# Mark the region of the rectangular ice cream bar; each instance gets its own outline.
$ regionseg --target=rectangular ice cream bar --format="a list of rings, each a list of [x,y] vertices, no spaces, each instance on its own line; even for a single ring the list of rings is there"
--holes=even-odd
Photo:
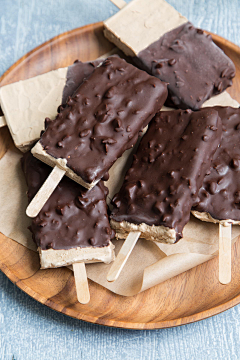
[[[191,208],[196,201],[198,193],[203,181],[204,176],[210,167],[211,160],[220,142],[222,132],[221,121],[216,110],[204,109],[197,112],[189,110],[180,110],[158,113],[150,124],[147,133],[143,136],[136,153],[131,167],[126,174],[124,182],[118,194],[113,199],[114,208],[111,215],[111,225],[117,232],[117,236],[125,238],[130,231],[140,231],[142,237],[148,240],[159,241],[174,243],[181,238],[183,228],[189,220]]]
[[[132,56],[137,66],[164,81],[169,83],[168,88],[168,97],[166,105],[172,107],[186,109],[190,108],[194,110],[199,109],[206,100],[212,96],[221,93],[223,90],[232,85],[232,79],[235,75],[235,67],[232,61],[225,55],[223,51],[214,44],[210,35],[206,35],[201,29],[197,29],[171,6],[163,0],[154,0],[150,1],[140,0],[134,0],[112,17],[104,22],[105,29],[104,32],[105,36],[128,55]]]
[[[114,232],[110,226],[107,213],[106,196],[108,191],[101,181],[93,189],[88,191],[65,176],[35,219],[34,218],[30,227],[34,241],[38,247],[41,263],[41,268],[45,268],[66,266],[78,262],[92,262],[101,261],[107,263],[111,262],[114,258],[113,246],[110,240],[114,237]],[[51,170],[50,167],[33,157],[32,153],[26,152],[22,159],[22,166],[28,187],[28,196],[29,202],[33,198],[48,176]]]
[[[57,114],[57,109],[59,105],[66,102],[68,96],[72,95],[85,78],[91,74],[100,61],[89,62],[83,63],[79,61],[68,67],[55,70],[49,72],[32,78],[7,85],[0,88],[0,101],[5,116],[3,119],[6,121],[15,144],[21,151],[26,151],[40,138],[40,134],[44,127],[44,119],[47,117],[51,119],[55,118]]]
[[[204,179],[203,184],[198,194],[199,202],[192,210],[193,215],[204,221],[226,224],[224,223],[240,224],[240,146],[240,108],[224,107],[214,107],[213,109],[217,111],[222,121],[223,133],[221,144],[215,153],[211,165],[211,167]]]
[[[114,162],[122,155],[125,150],[130,148],[136,143],[139,133],[161,108],[167,97],[167,88],[166,84],[142,71],[118,57],[114,56],[104,61],[78,89],[75,94],[67,103],[67,107],[60,112],[54,121],[48,122],[46,130],[39,141],[32,149],[33,155],[53,167],[57,166],[66,171],[66,175],[87,188],[92,188],[102,177],[106,178],[108,171]]]

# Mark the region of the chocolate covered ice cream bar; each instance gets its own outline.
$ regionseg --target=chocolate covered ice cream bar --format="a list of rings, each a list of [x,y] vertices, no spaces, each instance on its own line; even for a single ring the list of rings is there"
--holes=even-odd
[[[84,81],[67,103],[67,107],[60,112],[54,121],[47,123],[46,130],[39,141],[32,149],[33,155],[53,167],[57,166],[66,172],[67,176],[89,189],[96,185],[99,180],[105,176],[109,169],[116,160],[126,149],[130,148],[136,143],[139,133],[161,108],[167,97],[167,88],[166,84],[142,71],[118,57],[114,56],[104,61],[101,66],[97,67],[90,77]]]
[[[190,110],[180,110],[158,113],[152,121],[147,132],[142,139],[136,153],[131,167],[126,174],[124,182],[118,194],[113,199],[114,208],[111,215],[111,225],[116,231],[118,237],[125,238],[130,231],[140,231],[142,237],[148,240],[159,241],[174,243],[182,237],[182,230],[189,220],[191,208],[196,202],[199,190],[202,184],[204,176],[209,169],[212,158],[221,140],[222,128],[218,112],[209,108],[194,112]]]
[[[233,62],[226,56],[222,50],[213,43],[211,36],[204,33],[201,29],[197,29],[171,6],[163,0],[154,0],[147,2],[143,0],[133,0],[115,15],[104,22],[105,30],[104,29],[105,36],[128,55],[132,56],[135,63],[142,69],[164,81],[169,83],[168,88],[168,98],[166,104],[167,106],[185,109],[189,108],[196,110],[200,108],[204,102],[212,96],[221,93],[223,90],[232,85],[232,79],[235,75],[235,68]]]
[[[226,224],[240,224],[240,149],[239,145],[240,141],[240,108],[224,107],[214,107],[213,109],[217,111],[222,121],[223,131],[222,140],[220,146],[216,151],[213,158],[210,169],[204,179],[203,184],[198,194],[199,200],[198,204],[192,209],[192,213],[201,220],[210,222]]]
[[[107,207],[105,199],[108,191],[101,180],[93,189],[88,191],[65,176],[59,184],[38,215],[32,221],[30,228],[34,241],[38,248],[42,269],[48,268],[66,266],[78,262],[96,262],[101,261],[107,263],[111,262],[114,258],[114,252],[111,240],[114,236],[114,232],[111,228],[108,220]],[[51,171],[51,168],[34,157],[30,152],[26,152],[22,159],[22,167],[26,180],[28,188],[28,198],[30,202],[48,176]]]
[[[41,75],[36,76],[32,78],[7,85],[0,88],[0,101],[4,113],[4,117],[0,118],[0,125],[6,122],[15,144],[20,150],[24,152],[30,149],[32,145],[40,138],[40,134],[44,127],[44,121],[45,117],[52,119],[56,117],[59,104],[65,104],[69,96],[73,95],[74,91],[78,88],[82,81],[90,75],[102,60],[94,60],[96,61],[83,63],[79,61],[68,67],[57,69]]]

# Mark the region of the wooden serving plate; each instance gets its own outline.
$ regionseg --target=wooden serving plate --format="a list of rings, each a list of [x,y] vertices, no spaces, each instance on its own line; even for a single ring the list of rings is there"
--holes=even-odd
[[[226,310],[240,302],[240,241],[235,243],[232,253],[232,282],[228,285],[221,285],[218,281],[218,257],[133,297],[127,297],[119,296],[89,280],[91,299],[90,304],[82,305],[77,302],[73,272],[66,268],[40,270],[38,254],[26,248],[14,241],[0,234],[0,268],[12,282],[36,300],[49,307],[72,317],[94,323],[110,326],[134,329],[151,329],[171,327],[189,323],[206,318]],[[70,65],[77,59],[84,61],[92,60],[111,50],[113,46],[102,36],[102,23],[97,23],[73,30],[62,34],[43,44],[27,54],[15,63],[0,79],[1,86],[47,72],[53,69]],[[213,35],[214,40],[235,63],[237,72],[233,87],[229,88],[229,93],[240,102],[240,48],[219,36]],[[0,159],[8,148],[13,145],[7,127],[0,129]]]

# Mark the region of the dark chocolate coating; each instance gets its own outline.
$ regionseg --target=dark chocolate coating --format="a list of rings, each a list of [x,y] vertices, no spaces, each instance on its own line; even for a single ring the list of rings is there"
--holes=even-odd
[[[88,191],[75,182],[66,177],[64,177],[52,194],[38,215],[32,221],[30,228],[35,243],[43,250],[51,248],[56,249],[68,249],[76,247],[103,247],[109,245],[109,241],[114,237],[114,232],[110,226],[107,213],[106,196],[108,191],[101,180],[93,189]],[[35,158],[34,158],[30,151],[25,153],[21,161],[28,188],[28,197],[29,203],[35,195],[49,175],[52,169],[48,166]]]
[[[78,88],[82,83],[84,79],[88,78],[93,72],[95,69],[103,60],[96,60],[92,62],[84,62],[84,63],[79,60],[76,60],[73,65],[72,65],[68,67],[66,84],[63,90],[62,100],[62,104],[66,104],[67,101],[69,96],[73,96],[73,95]]]
[[[4,116],[3,111],[2,113],[1,105],[0,107],[0,116]]]
[[[183,228],[189,220],[191,207],[195,202],[204,177],[209,168],[214,153],[221,140],[222,126],[216,110],[204,109],[197,112],[189,110],[180,110],[158,113],[150,123],[148,131],[141,140],[132,165],[127,173],[122,187],[113,200],[114,208],[110,217],[118,222],[125,221],[137,224],[160,225],[175,229],[177,234],[176,240],[181,239]]]
[[[82,83],[76,92],[74,97],[69,100],[66,108],[62,110],[55,120],[47,124],[47,128],[40,141],[47,153],[56,158],[67,158],[67,166],[71,169],[87,183],[91,183],[102,178],[116,160],[127,149],[131,147],[136,143],[139,133],[161,108],[167,97],[167,85],[159,80],[138,69],[121,58],[113,56],[103,62],[101,66],[96,68],[90,77]]]
[[[221,117],[223,128],[223,134],[220,146],[215,153],[212,162],[210,170],[204,179],[203,184],[199,192],[200,203],[192,209],[201,212],[208,212],[214,219],[223,220],[231,219],[236,221],[240,221],[240,139],[240,108],[237,109],[229,107],[214,107]]]
[[[232,85],[232,79],[235,75],[235,67],[233,63],[224,53],[212,40],[211,35],[206,35],[201,29],[197,29],[189,22],[165,34],[158,40],[142,51],[134,59],[135,63],[149,73],[168,83],[168,98],[166,104],[167,106],[185,109],[190,108],[194,110],[200,109],[203,103],[212,96],[221,93],[223,90]]]

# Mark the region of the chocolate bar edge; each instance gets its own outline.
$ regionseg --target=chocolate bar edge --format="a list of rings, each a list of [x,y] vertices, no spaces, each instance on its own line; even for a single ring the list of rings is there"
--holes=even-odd
[[[42,250],[39,246],[38,249],[41,265],[41,269],[61,267],[64,266],[68,266],[74,263],[81,262],[88,263],[103,262],[107,264],[111,263],[115,259],[114,246],[109,239],[109,245],[102,247],[93,247],[83,248],[79,247],[68,249],[60,249],[56,250],[54,249]]]
[[[167,227],[163,225],[149,225],[144,223],[138,224],[131,223],[127,221],[118,222],[112,219],[111,218],[110,223],[112,229],[116,230],[115,238],[125,239],[131,231],[141,231],[141,237],[148,240],[172,244],[176,243],[177,235],[175,229]]]
[[[209,222],[216,224],[220,224],[224,226],[228,226],[229,224],[236,225],[240,225],[240,221],[233,220],[231,219],[227,219],[221,220],[213,218],[209,213],[205,212],[200,212],[195,210],[191,210],[192,215],[193,215],[197,218],[202,221]]]
[[[88,183],[84,181],[81,177],[76,175],[67,165],[67,160],[62,158],[55,158],[50,155],[45,151],[39,140],[39,142],[32,148],[31,152],[33,156],[40,160],[46,164],[52,167],[58,166],[60,168],[66,171],[66,175],[71,179],[75,181],[82,186],[90,190],[91,189],[101,180],[99,179],[91,183]]]

